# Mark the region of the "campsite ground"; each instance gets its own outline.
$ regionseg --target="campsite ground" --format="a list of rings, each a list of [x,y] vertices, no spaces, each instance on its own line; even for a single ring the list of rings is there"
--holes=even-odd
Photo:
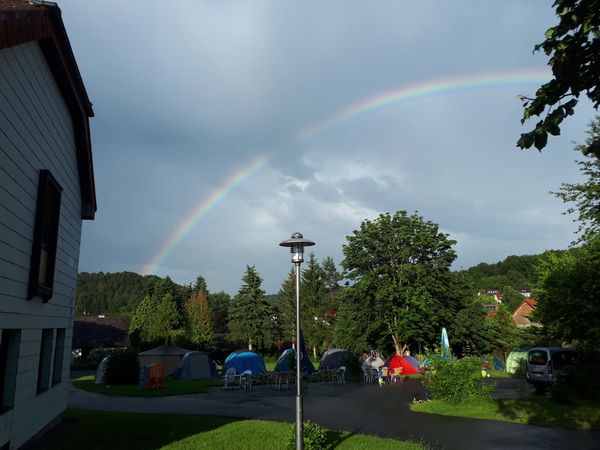
[[[518,449],[539,448],[542,442],[544,448],[572,448],[585,449],[600,448],[600,431],[570,430],[484,420],[480,420],[412,412],[409,407],[413,400],[425,397],[423,389],[419,381],[410,379],[401,384],[393,384],[380,387],[374,384],[350,383],[343,385],[314,383],[307,386],[304,392],[305,419],[309,419],[327,428],[400,439],[422,439],[433,448],[461,449],[504,448]],[[226,417],[260,419],[291,423],[294,419],[295,392],[293,388],[280,390],[269,387],[261,387],[251,391],[211,389],[206,394],[153,398],[118,397],[95,394],[72,388],[68,405],[73,408],[98,410],[221,416]]]

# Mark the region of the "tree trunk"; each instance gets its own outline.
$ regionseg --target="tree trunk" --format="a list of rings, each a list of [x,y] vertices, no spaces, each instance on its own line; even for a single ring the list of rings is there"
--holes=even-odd
[[[313,354],[315,360],[317,357],[317,353],[316,346],[313,346]]]
[[[248,348],[251,352],[253,350],[252,339],[253,338],[249,338],[248,343]]]

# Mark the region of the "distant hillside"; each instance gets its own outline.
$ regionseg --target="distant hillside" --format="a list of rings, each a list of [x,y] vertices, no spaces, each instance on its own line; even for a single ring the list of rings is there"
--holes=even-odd
[[[107,273],[91,273],[83,272],[78,275],[77,292],[77,297],[75,313],[78,317],[87,314],[128,315],[134,311],[145,294],[151,292],[156,284],[163,279],[154,275],[144,276],[131,272]]]
[[[548,253],[559,253],[564,251],[551,250],[542,254],[532,255],[524,255],[520,256],[512,255],[502,261],[492,264],[482,263],[467,269],[458,272],[464,274],[477,290],[492,289],[501,289],[508,286],[514,289],[527,288],[533,288],[536,284],[537,280],[535,271],[535,267],[540,259],[542,257]]]

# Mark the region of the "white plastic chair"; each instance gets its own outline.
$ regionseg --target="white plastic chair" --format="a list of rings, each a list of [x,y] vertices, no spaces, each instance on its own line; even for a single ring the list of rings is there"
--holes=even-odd
[[[251,370],[246,370],[240,374],[240,388],[242,389],[246,389],[251,390],[252,388],[253,378]]]
[[[236,380],[241,381],[241,376],[240,374],[236,374],[236,372],[235,368],[231,367],[229,368],[228,368],[223,377],[224,381],[224,384],[223,389],[226,389],[231,385],[235,384]]]

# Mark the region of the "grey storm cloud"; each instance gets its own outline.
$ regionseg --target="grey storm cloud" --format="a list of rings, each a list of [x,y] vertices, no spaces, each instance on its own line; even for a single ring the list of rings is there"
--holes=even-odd
[[[401,209],[420,213],[457,239],[457,267],[569,245],[574,227],[569,217],[561,216],[564,206],[548,194],[562,183],[579,179],[571,141],[581,139],[594,110],[585,103],[543,154],[515,150],[522,111],[516,95],[534,93],[536,83],[516,84],[452,92],[400,102],[326,127],[327,119],[357,103],[392,90],[436,79],[452,79],[463,75],[546,68],[545,56],[531,51],[555,21],[550,3],[517,1],[493,2],[381,2],[335,1],[329,2],[93,1],[60,1],[64,22],[96,115],[91,124],[99,210],[95,221],[84,225],[80,271],[142,271],[185,220],[197,213],[191,226],[159,261],[157,273],[187,284],[203,273],[211,289],[236,293],[246,264],[256,265],[268,292],[276,292],[290,267],[289,255],[276,244],[298,230],[317,242],[316,257],[332,256],[339,264],[345,239],[365,219]],[[255,170],[247,171],[260,155],[266,161]],[[301,134],[308,126],[320,130],[309,138]]]

